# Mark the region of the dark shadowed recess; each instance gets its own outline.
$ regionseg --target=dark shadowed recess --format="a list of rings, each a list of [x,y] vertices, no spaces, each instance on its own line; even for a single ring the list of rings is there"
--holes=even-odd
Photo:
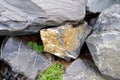
[[[80,58],[84,60],[88,60],[86,61],[90,64],[87,64],[94,68],[98,73],[99,71],[94,62],[91,54],[87,46],[86,41],[81,49],[79,57]]]
[[[0,47],[1,47],[3,40],[7,37],[5,36],[0,36]]]
[[[19,38],[24,41],[31,42],[29,41],[33,42],[36,42],[41,45],[43,45],[40,35],[40,33],[36,33],[36,34],[29,35],[17,36]]]
[[[100,13],[92,13],[87,11],[86,13],[87,13],[85,17],[85,21],[88,22],[89,25],[94,25]]]
[[[91,55],[86,43],[84,43],[83,47],[81,49],[79,57],[82,59],[85,59],[93,63],[94,63]]]

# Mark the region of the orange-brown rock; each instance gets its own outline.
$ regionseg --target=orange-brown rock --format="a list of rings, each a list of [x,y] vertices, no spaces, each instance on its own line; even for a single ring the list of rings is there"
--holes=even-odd
[[[48,52],[55,55],[59,57],[66,58],[66,57],[75,58],[73,59],[77,58],[80,52],[80,50],[84,42],[86,37],[89,33],[91,30],[92,29],[88,28],[86,21],[85,23],[74,27],[72,25],[68,24],[63,25],[58,27],[46,29],[42,29],[40,32],[41,38],[43,42],[44,47],[44,51]]]

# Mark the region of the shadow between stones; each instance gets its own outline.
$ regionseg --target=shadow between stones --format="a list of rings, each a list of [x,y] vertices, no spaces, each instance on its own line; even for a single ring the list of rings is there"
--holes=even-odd
[[[91,55],[86,43],[84,43],[82,48],[81,49],[80,53],[79,58],[88,60],[89,61],[93,63],[94,63],[94,62]]]

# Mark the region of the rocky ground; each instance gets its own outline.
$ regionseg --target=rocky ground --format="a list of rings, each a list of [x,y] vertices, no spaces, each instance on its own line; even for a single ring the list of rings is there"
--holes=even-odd
[[[0,80],[120,80],[120,58],[119,60],[120,54],[120,0],[0,0],[0,58]]]

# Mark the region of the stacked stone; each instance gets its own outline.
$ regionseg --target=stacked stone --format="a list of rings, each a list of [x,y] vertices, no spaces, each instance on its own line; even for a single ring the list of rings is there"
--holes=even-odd
[[[119,60],[120,54],[120,4],[119,6],[120,1],[118,0],[0,0],[0,34],[1,36],[6,35],[10,38],[6,38],[1,47],[1,50],[0,59],[7,62],[13,70],[14,71],[25,75],[28,79],[33,80],[35,80],[37,74],[43,72],[51,63],[49,60],[44,57],[44,55],[39,54],[31,48],[27,46],[26,42],[23,41],[15,37],[10,37],[12,36],[25,35],[39,33],[43,43],[44,49],[44,51],[61,58],[68,60],[72,59],[76,59],[66,70],[63,76],[63,80],[120,80],[120,58]],[[78,57],[85,41],[86,41],[88,47],[92,56],[93,60],[95,64],[92,64],[95,66],[91,66],[90,62],[86,60],[78,59]],[[87,21],[85,16],[92,14],[94,15],[94,13],[99,13],[100,15],[94,19],[93,18],[89,21]],[[92,23],[92,26],[88,26],[91,25]]]

